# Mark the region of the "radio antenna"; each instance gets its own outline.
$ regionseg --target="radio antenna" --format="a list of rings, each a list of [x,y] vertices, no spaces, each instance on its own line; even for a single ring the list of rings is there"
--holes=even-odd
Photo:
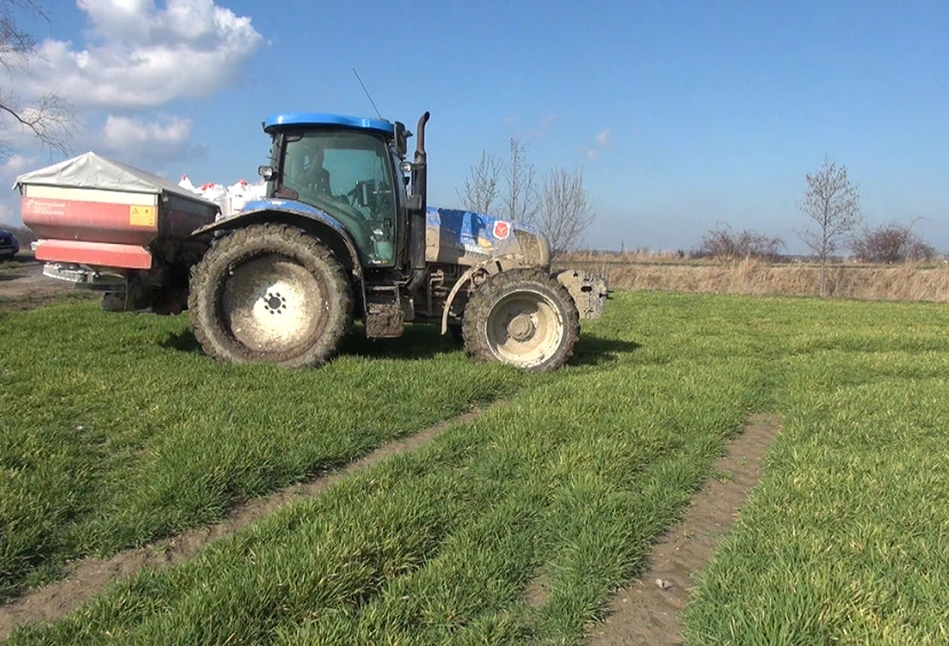
[[[358,73],[354,67],[353,71],[356,77],[370,102],[372,106],[375,110],[379,119],[382,119],[382,116],[369,93],[358,74]]]

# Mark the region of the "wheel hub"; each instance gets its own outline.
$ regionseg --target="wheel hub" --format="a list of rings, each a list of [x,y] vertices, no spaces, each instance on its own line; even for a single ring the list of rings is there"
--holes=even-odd
[[[256,258],[233,269],[225,285],[221,303],[230,333],[239,343],[257,352],[274,353],[290,352],[306,343],[323,326],[325,299],[318,281],[302,266],[284,257],[269,255]]]
[[[279,314],[286,310],[286,299],[278,292],[268,292],[264,300],[266,300],[265,307],[271,314]]]
[[[508,326],[508,333],[509,337],[518,342],[524,342],[530,339],[534,334],[536,330],[536,326],[530,315],[522,313],[515,316],[510,322]]]
[[[526,288],[502,297],[494,305],[487,318],[485,331],[489,348],[498,359],[510,364],[528,367],[540,364],[557,351],[564,334],[564,322],[558,309],[548,295],[538,290]]]

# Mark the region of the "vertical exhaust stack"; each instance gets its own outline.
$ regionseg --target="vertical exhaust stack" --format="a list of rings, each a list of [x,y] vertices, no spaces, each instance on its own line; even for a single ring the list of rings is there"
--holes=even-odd
[[[420,283],[424,276],[425,268],[427,193],[427,157],[424,146],[425,138],[425,127],[431,115],[427,110],[419,119],[417,130],[417,146],[414,159],[412,174],[413,195],[419,197],[419,208],[412,211],[409,217],[410,221],[410,265],[413,275],[411,283],[416,286]]]

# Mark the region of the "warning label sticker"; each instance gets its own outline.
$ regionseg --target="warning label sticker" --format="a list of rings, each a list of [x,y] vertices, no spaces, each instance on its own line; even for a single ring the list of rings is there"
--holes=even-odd
[[[129,223],[131,226],[154,227],[156,224],[156,207],[152,206],[129,206]]]

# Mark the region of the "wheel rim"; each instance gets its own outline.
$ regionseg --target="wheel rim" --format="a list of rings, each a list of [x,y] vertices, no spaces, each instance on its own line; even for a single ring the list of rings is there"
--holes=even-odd
[[[227,330],[236,341],[255,352],[284,354],[308,345],[308,341],[319,334],[326,321],[327,299],[320,281],[309,271],[298,263],[283,256],[273,254],[255,258],[232,269],[225,281],[221,299],[222,319]]]
[[[564,322],[561,313],[548,296],[535,291],[520,291],[500,299],[493,307],[488,317],[486,327],[488,345],[493,353],[502,361],[521,366],[537,366],[554,354],[561,344],[564,336]]]

